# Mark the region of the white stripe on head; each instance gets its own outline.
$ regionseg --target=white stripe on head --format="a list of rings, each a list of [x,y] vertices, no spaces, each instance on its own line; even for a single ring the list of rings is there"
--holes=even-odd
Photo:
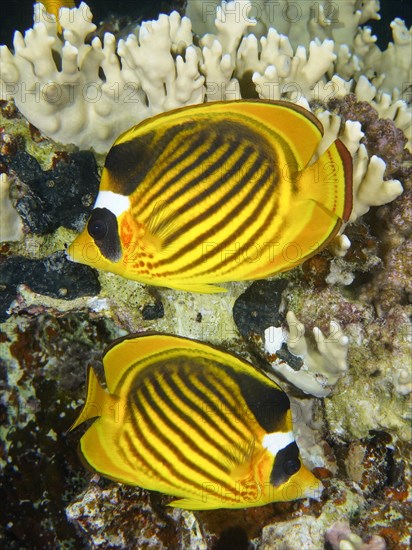
[[[129,197],[109,191],[100,191],[97,198],[94,208],[105,208],[109,210],[117,217],[121,214],[126,211],[130,208],[130,202]]]
[[[262,442],[262,446],[265,448],[274,456],[280,451],[295,441],[294,437],[292,432],[274,432],[264,435]]]

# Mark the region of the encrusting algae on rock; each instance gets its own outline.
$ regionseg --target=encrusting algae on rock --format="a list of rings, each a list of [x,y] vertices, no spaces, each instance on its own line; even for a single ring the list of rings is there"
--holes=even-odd
[[[205,2],[188,2],[190,19],[175,12],[141,24],[121,39],[96,29],[88,5],[60,10],[60,27],[40,3],[35,6],[36,23],[30,32],[15,35],[14,49],[0,48],[1,89],[0,160],[3,208],[11,222],[1,247],[0,292],[2,315],[0,383],[5,397],[0,412],[5,421],[1,434],[1,502],[7,503],[0,540],[6,548],[76,546],[131,548],[226,548],[305,549],[324,550],[325,544],[361,547],[378,542],[389,550],[410,548],[408,509],[411,487],[410,463],[410,283],[412,276],[408,242],[411,234],[411,114],[408,104],[411,33],[398,17],[392,24],[393,42],[382,52],[364,22],[379,15],[378,1],[282,2],[279,13],[263,0],[222,3],[212,0],[202,23],[196,13]],[[353,208],[348,224],[342,224],[334,241],[302,265],[269,281],[226,283],[226,294],[202,295],[146,285],[64,259],[63,244],[70,244],[89,218],[98,188],[93,156],[103,170],[103,157],[88,151],[88,168],[82,173],[74,146],[107,155],[118,136],[135,125],[180,108],[253,100],[287,102],[312,112],[325,130],[312,163],[339,139],[351,154],[353,167]],[[81,434],[66,431],[84,402],[84,365],[89,364],[102,381],[100,356],[105,346],[119,336],[142,331],[169,333],[217,345],[256,366],[289,394],[294,436],[304,464],[324,485],[320,500],[298,500],[242,509],[189,511],[168,507],[168,495],[89,476],[74,453]],[[265,349],[265,331],[277,338],[277,346]],[[294,8],[302,15],[295,22],[281,14],[291,15]],[[220,420],[226,427],[231,417],[225,416]],[[294,341],[296,327],[302,339]],[[296,147],[306,149],[297,138]]]

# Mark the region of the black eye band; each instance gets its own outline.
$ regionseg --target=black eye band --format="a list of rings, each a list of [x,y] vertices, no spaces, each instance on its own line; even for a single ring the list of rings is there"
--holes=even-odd
[[[87,230],[102,254],[105,258],[113,262],[119,261],[122,255],[122,251],[119,236],[118,224],[116,216],[108,208],[95,208],[92,213],[87,226]]]
[[[276,486],[279,486],[286,482],[294,474],[300,469],[301,463],[299,457],[299,451],[296,442],[292,442],[278,452],[275,458],[274,466],[273,466],[270,478],[271,483]]]

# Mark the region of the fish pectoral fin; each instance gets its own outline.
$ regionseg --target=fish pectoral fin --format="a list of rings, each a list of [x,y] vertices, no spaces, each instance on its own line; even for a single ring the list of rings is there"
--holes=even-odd
[[[157,201],[149,215],[146,225],[146,231],[142,240],[148,244],[156,247],[156,251],[159,253],[169,248],[168,239],[177,228],[179,217],[179,213],[174,211],[166,201]]]
[[[247,480],[250,476],[251,469],[251,465],[248,461],[243,463],[236,466],[231,470],[230,475],[231,479],[236,483],[242,483],[246,478]]]
[[[217,501],[208,499],[206,502],[200,500],[188,498],[183,499],[175,500],[169,503],[168,506],[190,510],[211,510],[215,509],[222,508],[222,503]]]
[[[260,446],[256,444],[256,437],[252,437],[236,446],[227,450],[227,465],[230,469],[230,477],[236,482],[249,476],[251,471],[251,467],[254,462],[259,459],[263,451],[263,450]]]

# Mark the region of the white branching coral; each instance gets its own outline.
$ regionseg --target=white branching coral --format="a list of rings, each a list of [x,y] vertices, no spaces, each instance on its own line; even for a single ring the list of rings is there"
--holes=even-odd
[[[394,385],[399,394],[404,395],[409,395],[412,391],[412,373],[410,369],[406,368],[404,369],[400,369],[396,372],[395,377]]]
[[[14,208],[9,195],[9,177],[3,172],[0,176],[0,210],[1,214],[0,219],[0,242],[9,241],[18,241],[22,239],[23,235],[23,225],[20,216]]]
[[[99,152],[106,152],[116,137],[134,123],[163,111],[204,101],[236,99],[258,95],[263,98],[291,100],[307,106],[310,100],[326,101],[331,96],[342,97],[352,91],[361,99],[369,100],[382,116],[393,118],[398,127],[410,133],[411,114],[397,92],[393,102],[390,95],[382,93],[363,76],[350,81],[344,79],[354,75],[337,76],[335,66],[339,59],[340,27],[333,19],[325,2],[320,3],[317,25],[303,26],[303,20],[313,21],[314,9],[311,2],[293,3],[283,2],[287,16],[279,18],[267,13],[270,3],[239,0],[218,5],[215,12],[210,14],[211,3],[189,2],[189,14],[193,12],[193,5],[209,11],[203,15],[212,30],[199,40],[200,48],[194,45],[190,19],[173,12],[169,16],[161,15],[157,21],[144,22],[135,32],[117,44],[113,35],[106,33],[102,42],[95,37],[90,44],[86,43],[87,36],[95,30],[90,10],[85,3],[74,9],[61,8],[60,19],[64,40],[57,33],[57,25],[42,4],[35,4],[35,24],[24,36],[18,31],[14,36],[14,55],[4,46],[0,48],[1,96],[5,100],[13,97],[20,111],[46,135],[63,143],[73,143],[82,148],[93,148]],[[395,43],[381,54],[385,66],[396,67],[400,62],[406,71],[408,63],[407,45],[410,36],[397,19],[394,25]],[[345,36],[351,36],[350,44],[354,43],[358,24],[377,14],[375,3],[366,3],[356,17],[348,17],[346,3],[353,9],[351,2],[335,3],[345,21]],[[300,6],[299,21],[288,21],[295,6]],[[388,60],[395,56],[392,65]]]
[[[326,101],[332,97],[343,97],[352,91],[359,99],[370,102],[382,118],[391,118],[407,137],[411,149],[412,131],[412,114],[402,97],[407,94],[406,83],[412,82],[412,30],[406,29],[404,22],[398,18],[391,24],[394,42],[383,52],[375,45],[376,37],[371,36],[370,29],[358,27],[370,19],[379,19],[379,2],[372,0],[360,3],[355,0],[340,2],[283,1],[274,3],[263,0],[227,2],[214,1],[206,3],[188,0],[187,11],[195,31],[201,35],[200,44],[209,48],[216,43],[221,45],[220,55],[233,69],[233,73],[213,81],[220,83],[223,94],[217,99],[235,99],[240,97],[240,90],[234,86],[235,81],[242,83],[249,72],[252,76],[252,92],[263,98],[291,100],[307,107],[310,100]],[[248,93],[243,82],[242,97],[249,97]],[[229,29],[232,37],[230,44],[226,37]],[[228,85],[230,94],[226,97],[225,92]],[[216,18],[214,9],[218,8]]]
[[[319,328],[315,327],[313,331],[314,342],[306,337],[304,325],[300,323],[293,312],[289,311],[286,317],[288,328],[286,337],[281,327],[269,327],[265,332],[265,351],[270,356],[276,356],[285,341],[290,352],[303,360],[302,368],[296,370],[277,357],[271,363],[273,370],[305,393],[318,397],[323,397],[329,394],[333,386],[348,369],[347,356],[349,341],[348,337],[344,335],[340,327],[336,321],[331,321],[329,335],[325,336]]]
[[[64,144],[73,143],[84,149],[93,148],[98,152],[106,152],[121,132],[143,119],[163,111],[203,101],[203,79],[198,70],[198,56],[192,44],[190,21],[175,12],[169,16],[161,15],[157,21],[142,23],[137,36],[132,34],[117,44],[113,35],[107,32],[102,43],[98,37],[94,38],[90,45],[85,42],[88,35],[96,29],[89,7],[84,2],[76,9],[60,9],[60,24],[63,29],[64,43],[57,34],[57,26],[42,4],[36,4],[34,10],[35,25],[23,37],[19,31],[14,34],[14,55],[3,45],[0,50],[1,96],[4,100],[13,97],[20,112],[46,135]],[[185,58],[175,53],[185,50]]]
[[[244,34],[252,33],[259,38],[266,35],[271,28],[286,37],[294,49],[301,45],[307,48],[312,40],[332,40],[336,56],[328,71],[329,77],[338,73],[343,79],[358,78],[362,73],[372,79],[374,84],[386,92],[402,94],[400,83],[411,82],[411,30],[407,29],[404,22],[397,17],[392,23],[393,41],[383,53],[376,45],[376,37],[372,35],[370,28],[360,26],[372,19],[379,19],[379,0],[350,0],[331,2],[327,0],[316,1],[304,0],[284,0],[277,2],[266,0],[254,0],[248,10],[249,1],[221,2],[214,0],[210,2],[200,2],[196,0],[188,0],[186,12],[192,21],[194,31],[201,36],[207,33],[215,34],[219,37],[221,16],[215,19],[214,13],[217,7],[234,19],[245,22]]]
[[[338,137],[346,146],[351,154],[353,163],[353,205],[349,222],[354,222],[361,216],[369,211],[371,206],[380,206],[392,201],[402,194],[403,188],[400,180],[385,179],[386,163],[380,158],[375,155],[369,157],[366,148],[361,142],[364,135],[361,129],[361,123],[354,121],[346,121],[342,129],[340,117],[325,110],[316,113],[324,128],[324,135],[315,154],[318,158]],[[330,246],[331,251],[337,256],[341,257],[345,255],[351,244],[349,239],[341,233],[334,240]],[[345,284],[350,284],[353,280],[347,280]],[[345,231],[343,226],[341,232]]]

